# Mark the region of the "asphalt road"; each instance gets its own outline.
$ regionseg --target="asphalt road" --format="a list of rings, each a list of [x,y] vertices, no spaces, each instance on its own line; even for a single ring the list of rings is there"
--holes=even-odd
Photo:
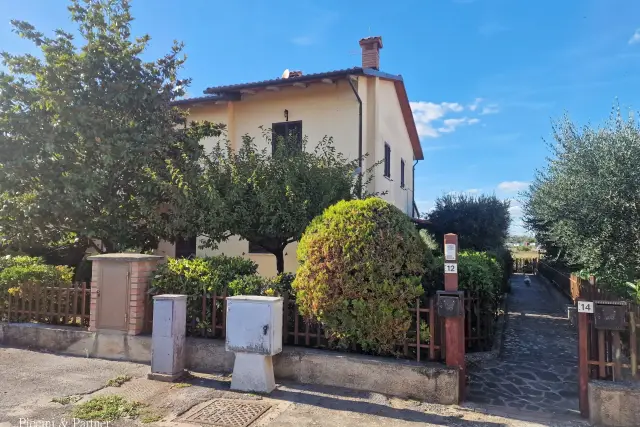
[[[401,427],[417,426],[502,427],[582,426],[586,424],[578,420],[562,420],[552,415],[534,414],[535,420],[522,411],[494,414],[487,408],[436,405],[346,389],[295,384],[282,384],[270,395],[265,397],[229,391],[230,376],[196,374],[190,379],[188,387],[173,387],[169,384],[147,380],[148,365],[64,356],[0,347],[0,427],[73,427],[69,417],[70,406],[52,402],[53,398],[74,395],[89,399],[91,394],[117,394],[147,403],[149,408],[162,416],[162,422],[151,424],[159,427],[194,426],[180,422],[181,414],[198,409],[198,405],[206,405],[214,399],[249,399],[267,401],[272,407],[264,416],[252,423],[250,427],[354,427],[358,426]],[[120,375],[130,375],[134,379],[119,388],[105,388],[107,381]],[[139,420],[120,420],[98,427],[142,426]],[[66,426],[60,422],[66,419]],[[92,427],[87,424],[78,427]]]

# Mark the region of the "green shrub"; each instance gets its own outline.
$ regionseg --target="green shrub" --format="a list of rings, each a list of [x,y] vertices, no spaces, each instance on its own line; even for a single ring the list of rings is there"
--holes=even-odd
[[[23,255],[6,255],[1,257],[0,258],[0,271],[10,267],[19,266],[27,266],[41,264],[45,264],[42,258]]]
[[[502,294],[503,284],[503,269],[495,256],[486,252],[464,251],[459,253],[458,262],[458,271],[459,289],[467,291],[473,295],[479,297],[485,311],[493,311]],[[427,269],[425,274],[423,283],[428,283],[430,286],[429,290],[432,291],[444,289],[444,259],[441,255],[434,258]]]
[[[183,259],[169,258],[166,263],[160,264],[154,273],[149,292],[151,294],[182,294],[187,295],[187,323],[198,328],[206,328],[206,320],[210,321],[212,308],[209,303],[205,308],[206,319],[202,320],[202,295],[217,292],[219,296],[227,287],[230,295],[243,291],[251,286],[261,287],[254,282],[244,281],[245,277],[251,276],[255,277],[257,266],[253,261],[239,257],[230,257],[222,255],[203,258]],[[221,308],[221,302],[217,301],[218,308]]]
[[[422,293],[420,279],[424,272],[425,260],[429,252],[414,225],[405,214],[392,205],[378,198],[370,198],[365,200],[342,201],[328,208],[308,226],[300,241],[297,254],[300,266],[293,284],[299,309],[302,314],[316,319],[324,324],[330,339],[340,347],[348,347],[354,344],[360,345],[363,351],[385,354],[393,353],[395,345],[405,339],[412,319],[408,309]]]
[[[501,268],[502,272],[502,294],[511,292],[510,284],[510,280],[513,268],[514,260],[511,251],[505,247],[500,247],[487,252],[491,255],[495,257],[499,264]]]
[[[21,259],[14,262],[5,264],[10,266],[2,269],[0,272],[0,296],[4,296],[8,293],[13,295],[17,295],[37,285],[42,286],[60,287],[67,286],[72,282],[73,276],[73,269],[66,266],[55,266],[43,264],[37,264],[37,258],[28,260],[29,257],[15,257]]]
[[[152,279],[150,292],[155,294],[164,293],[172,293],[201,296],[205,292],[221,292],[233,281],[241,276],[254,275],[257,271],[257,266],[253,261],[239,257],[230,257],[222,255],[203,258],[183,259],[169,258],[166,263],[160,264],[156,270]]]
[[[295,293],[293,290],[292,285],[295,279],[296,275],[292,273],[280,273],[275,277],[271,279],[269,284],[264,293],[269,296],[284,296],[286,295],[290,298],[295,299]]]
[[[229,283],[228,292],[228,296],[243,295],[261,295],[268,289],[271,282],[270,280],[257,275],[250,275],[246,276],[242,276],[235,279]]]

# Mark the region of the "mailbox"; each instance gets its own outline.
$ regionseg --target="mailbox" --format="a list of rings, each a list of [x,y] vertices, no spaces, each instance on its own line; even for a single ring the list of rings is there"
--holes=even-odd
[[[457,317],[463,315],[463,301],[464,291],[437,291],[437,312],[440,317]]]
[[[625,330],[627,307],[627,303],[623,301],[594,301],[594,323],[596,329],[609,330]]]

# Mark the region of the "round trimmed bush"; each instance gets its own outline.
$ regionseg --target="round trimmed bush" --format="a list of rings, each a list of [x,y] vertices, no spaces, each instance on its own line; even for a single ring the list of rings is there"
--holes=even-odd
[[[312,221],[300,240],[297,253],[300,266],[293,284],[299,309],[302,315],[314,318],[324,324],[330,339],[340,347],[347,348],[356,343],[365,351],[382,354],[394,353],[395,345],[404,340],[411,321],[408,309],[423,292],[420,282],[425,268],[425,258],[431,255],[411,220],[396,207],[378,198],[370,198],[365,200],[342,201],[330,207]]]

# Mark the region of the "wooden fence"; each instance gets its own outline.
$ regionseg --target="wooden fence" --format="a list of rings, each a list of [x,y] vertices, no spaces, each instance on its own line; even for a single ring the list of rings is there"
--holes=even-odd
[[[0,321],[15,322],[31,322],[62,325],[88,327],[90,314],[90,287],[85,283],[74,283],[66,286],[58,287],[42,286],[38,285],[26,286],[16,295],[9,295],[4,298],[0,298]]]
[[[445,358],[444,320],[439,317],[435,307],[436,297],[424,297],[416,300],[414,306],[409,308],[412,318],[406,341],[398,344],[396,351],[401,357],[418,361],[439,361]],[[224,339],[226,331],[226,292],[214,293],[188,297],[187,335],[196,337]],[[335,345],[327,336],[322,325],[312,320],[306,319],[300,314],[295,300],[285,297],[283,304],[283,344],[288,345],[333,349]],[[466,296],[464,301],[465,313],[465,339],[467,352],[482,351],[492,349],[495,315],[482,310],[480,299]],[[148,298],[145,312],[150,314],[145,319],[145,333],[152,333],[153,309],[152,297]],[[353,347],[350,351],[359,352],[359,348]]]
[[[612,295],[597,288],[595,282],[592,277],[590,285],[581,287],[583,291],[579,297],[578,304],[587,302],[594,305],[595,314],[586,312],[578,313],[579,357],[579,389],[580,411],[583,417],[589,417],[588,384],[589,380],[629,381],[640,381],[638,358],[640,354],[638,323],[640,319],[640,306],[627,301],[622,301],[618,298],[609,299]],[[621,309],[625,311],[620,328],[610,329],[596,328],[596,320],[599,301],[616,303],[616,309]],[[611,319],[619,317],[611,315]],[[590,296],[589,300],[583,296]],[[610,320],[607,314],[605,319]]]
[[[570,273],[553,266],[543,261],[539,261],[537,267],[538,274],[542,276],[557,287],[563,294],[574,301],[577,299],[577,289],[572,281]]]
[[[532,274],[536,272],[538,263],[538,259],[536,258],[524,259],[526,258],[517,258],[513,260],[513,271],[517,273],[527,273]]]

